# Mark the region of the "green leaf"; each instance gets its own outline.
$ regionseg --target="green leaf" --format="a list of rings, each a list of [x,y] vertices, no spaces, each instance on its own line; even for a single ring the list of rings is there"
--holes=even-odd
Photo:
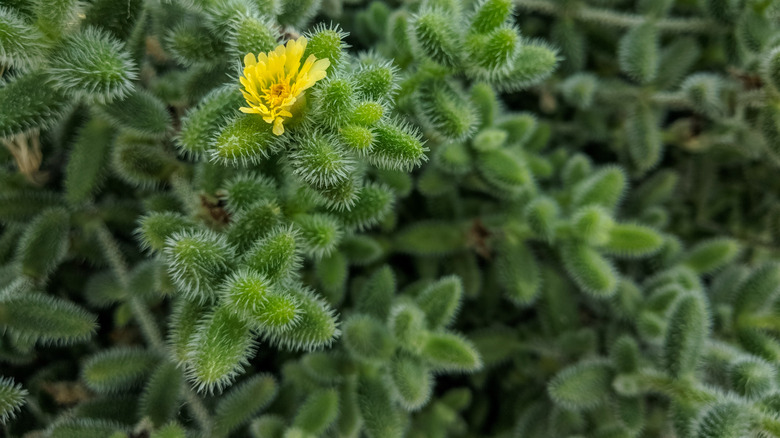
[[[285,0],[281,2],[282,7],[278,17],[279,24],[289,25],[295,28],[304,28],[307,23],[312,19],[320,8],[322,0]]]
[[[610,392],[610,386],[612,373],[606,361],[598,360],[586,360],[566,368],[558,373],[548,384],[548,392],[552,400],[558,405],[564,408],[574,410],[590,410],[604,403]]]
[[[235,213],[256,206],[262,200],[272,201],[277,196],[278,190],[277,186],[274,180],[264,175],[254,172],[242,172],[225,182],[223,188],[226,194],[226,207],[230,212]]]
[[[7,224],[11,223],[28,224],[34,220],[39,213],[47,208],[64,205],[64,203],[60,195],[53,192],[32,190],[22,190],[10,191],[6,193],[0,193],[0,221]]]
[[[300,306],[300,318],[294,329],[278,333],[266,333],[265,337],[275,344],[293,350],[313,350],[328,346],[340,335],[339,325],[332,309],[322,298],[307,288],[298,285],[294,285],[284,291],[297,300]]]
[[[660,53],[659,64],[664,67],[659,69],[654,83],[658,84],[659,89],[669,89],[678,84],[681,79],[688,73],[698,60],[702,52],[697,39],[692,36],[688,37],[681,37],[672,39],[670,43],[663,48]]]
[[[633,373],[639,370],[640,362],[640,354],[639,347],[635,339],[629,335],[621,335],[612,346],[610,353],[610,357],[613,365],[617,372],[622,373]]]
[[[336,421],[339,411],[339,393],[334,389],[324,389],[311,393],[299,409],[293,421],[294,426],[313,436],[319,436]]]
[[[453,275],[441,279],[427,286],[417,298],[416,300],[419,307],[425,314],[428,325],[431,329],[436,329],[443,328],[452,324],[461,305],[463,296],[463,287],[461,279],[457,276]]]
[[[463,92],[453,83],[436,78],[432,78],[421,82],[416,89],[416,106],[421,117],[420,121],[422,125],[434,131],[446,139],[452,141],[462,141],[472,137],[475,133],[479,118],[475,108],[471,105]]]
[[[218,133],[225,118],[234,114],[243,103],[243,98],[236,86],[231,85],[217,88],[206,95],[196,107],[188,112],[182,120],[182,126],[177,139],[177,144],[184,155],[202,158],[211,147],[211,140]]]
[[[723,95],[723,91],[727,87],[726,83],[719,75],[711,73],[695,73],[688,76],[680,86],[681,92],[692,104],[696,111],[714,118],[722,117],[727,104]]]
[[[567,78],[561,85],[561,92],[569,104],[581,109],[590,109],[592,105],[598,84],[598,80],[596,76],[590,73],[577,73]]]
[[[43,278],[52,273],[65,258],[69,247],[70,215],[67,210],[60,208],[53,208],[43,212],[27,227],[20,240],[17,252],[17,261],[20,265],[22,274],[32,278]]]
[[[294,228],[282,226],[272,231],[265,237],[254,244],[243,256],[243,264],[250,268],[255,270],[273,281],[278,281],[296,276],[298,267],[300,266],[301,258],[299,254],[298,233]]]
[[[221,288],[221,298],[223,303],[247,321],[250,325],[259,329],[274,332],[279,332],[294,328],[299,318],[300,309],[297,301],[290,295],[276,290],[273,283],[261,274],[250,270],[239,269],[230,275]]]
[[[427,404],[431,396],[433,384],[433,378],[431,373],[425,365],[417,358],[401,354],[396,356],[391,360],[389,373],[395,398],[407,411],[415,411],[421,408]]]
[[[759,311],[767,307],[775,298],[780,290],[780,265],[776,263],[766,263],[753,271],[753,273],[741,284],[736,292],[734,303],[734,315],[748,314]]]
[[[425,340],[426,332],[426,317],[424,312],[414,304],[410,302],[403,302],[392,306],[388,319],[388,326],[390,331],[395,338],[399,347],[414,352],[419,352]]]
[[[751,427],[751,422],[746,406],[738,402],[730,401],[723,401],[706,408],[696,422],[694,427],[695,431],[693,436],[696,438],[738,438],[749,436]]]
[[[357,235],[346,236],[342,241],[339,249],[346,257],[350,264],[361,266],[369,265],[375,262],[385,254],[386,250],[379,241],[365,234],[355,234]]]
[[[372,128],[367,127],[354,124],[349,124],[340,128],[339,138],[344,145],[348,150],[361,156],[365,156],[369,154],[373,148],[375,140],[375,136]]]
[[[664,242],[663,237],[654,229],[646,226],[635,224],[616,224],[609,229],[609,237],[602,249],[609,253],[622,257],[630,258],[645,257],[653,254],[660,250]]]
[[[85,11],[86,19],[82,22],[87,25],[101,28],[109,32],[115,37],[122,40],[127,40],[131,35],[134,30],[143,9],[143,0],[118,0],[122,2],[118,5],[116,0],[94,0],[88,4]],[[116,13],[120,8],[124,12],[120,14]]]
[[[486,368],[491,367],[506,362],[516,355],[520,343],[515,333],[508,327],[500,327],[482,329],[469,333],[469,339],[472,340],[484,363]]]
[[[0,83],[0,108],[13,110],[0,112],[0,138],[9,138],[15,135],[29,132],[36,129],[45,130],[51,127],[58,122],[67,109],[68,99],[51,85],[49,76],[42,72],[34,72],[24,75],[19,75],[9,80]]]
[[[364,99],[379,100],[387,98],[392,98],[397,88],[397,69],[390,61],[375,57],[366,57],[361,60],[359,69],[355,73],[355,78],[359,93]],[[370,118],[364,116],[369,113],[366,109],[360,110],[360,104],[356,110],[355,121],[364,124],[374,124],[368,122]],[[369,105],[367,109],[375,108],[384,111],[384,107],[380,107],[376,108],[377,103],[368,101]],[[373,114],[377,111],[369,111]]]
[[[168,271],[179,289],[188,299],[206,301],[213,298],[220,279],[226,274],[229,264],[233,261],[234,249],[227,241],[224,235],[208,230],[184,230],[173,234],[166,240],[165,253],[168,264]]]
[[[357,395],[357,399],[360,412],[363,419],[365,431],[369,438],[402,438],[404,429],[400,413],[393,403],[388,390],[381,380],[377,378],[373,378],[361,376],[358,384]]]
[[[530,142],[540,133],[544,131],[544,125],[537,120],[536,114],[529,112],[517,112],[505,115],[500,120],[497,127],[508,133],[507,143],[511,145],[516,145],[528,150],[538,150],[542,147],[532,148]]]
[[[502,287],[507,298],[519,306],[529,306],[535,301],[541,289],[542,281],[537,261],[527,244],[512,244],[507,241],[500,245],[496,264],[497,282]]]
[[[311,257],[315,259],[319,259],[332,253],[340,242],[343,232],[341,223],[333,215],[314,213],[316,214],[308,214],[298,215],[293,218],[296,225],[300,230],[300,241],[304,252]]]
[[[51,0],[46,2],[38,1],[33,1],[34,13],[37,19],[36,25],[40,29],[45,32],[50,39],[55,40],[59,38],[64,29],[66,32],[70,26],[72,28],[74,23],[78,18],[77,14],[81,11],[81,5],[75,0]]]
[[[187,66],[204,63],[215,64],[220,61],[224,54],[226,48],[224,42],[213,35],[208,27],[203,23],[180,23],[168,31],[164,39],[164,46],[173,58],[179,63]]]
[[[573,204],[577,206],[582,206],[591,205],[600,206],[611,211],[615,209],[625,193],[627,184],[625,172],[619,166],[613,165],[604,167],[580,182],[574,187],[572,195]]]
[[[43,36],[39,30],[25,22],[24,18],[12,8],[0,7],[0,64],[16,68],[28,69],[41,63],[46,47]]]
[[[479,128],[486,128],[494,125],[500,110],[500,105],[496,91],[487,82],[477,82],[471,86],[469,93],[470,100],[478,109],[478,113],[480,117],[480,123]]]
[[[664,343],[664,364],[666,369],[673,377],[680,378],[694,372],[698,364],[703,347],[709,333],[710,316],[706,301],[700,293],[690,293],[678,299],[669,318]]]
[[[514,9],[512,0],[484,0],[477,3],[475,10],[470,18],[471,23],[470,28],[470,32],[479,33],[484,33],[494,29],[507,21],[511,16]]]
[[[212,161],[223,165],[236,167],[241,166],[245,167],[251,164],[257,164],[267,158],[279,148],[280,144],[277,136],[272,133],[272,124],[266,123],[260,116],[241,114],[230,120],[218,130],[210,147]]]
[[[98,119],[91,119],[80,132],[72,148],[65,171],[65,192],[66,198],[70,204],[77,204],[86,201],[96,193],[105,175],[105,167],[114,135],[114,131],[110,125]]]
[[[506,192],[509,197],[513,197],[524,192],[529,192],[534,190],[535,184],[533,176],[526,160],[515,151],[508,149],[497,149],[480,153],[477,157],[476,165],[484,179],[491,185],[503,192]]]
[[[731,364],[729,371],[729,379],[733,388],[742,396],[750,400],[754,400],[776,389],[777,373],[775,367],[767,361],[756,357],[748,357]]]
[[[276,398],[278,391],[278,385],[275,379],[269,374],[258,374],[237,385],[220,398],[216,408],[215,423],[216,432],[225,436],[234,431],[254,417]]]
[[[728,238],[713,238],[701,242],[689,250],[685,257],[683,262],[699,274],[709,274],[718,270],[732,262],[741,252],[741,245],[736,240]]]
[[[177,423],[173,422],[168,424],[153,432],[151,434],[150,438],[186,438],[185,430],[182,426]]]
[[[375,271],[364,284],[354,298],[355,306],[355,311],[376,317],[379,321],[385,321],[390,311],[390,307],[396,291],[396,284],[394,272],[389,266],[385,265]]]
[[[193,300],[188,300],[185,296],[180,296],[174,303],[172,307],[172,311],[169,323],[168,338],[168,343],[173,357],[180,365],[186,362],[190,344],[197,330],[199,321],[203,320],[207,309],[205,305]]]
[[[141,248],[157,251],[162,251],[165,247],[166,241],[176,233],[195,228],[195,223],[189,218],[179,213],[173,212],[153,212],[139,218],[139,227],[136,231]]]
[[[400,230],[395,235],[394,244],[397,251],[408,254],[425,256],[444,255],[453,253],[466,248],[466,236],[465,229],[457,224],[447,222],[430,220],[432,221],[421,221]]]
[[[638,210],[646,209],[666,202],[675,196],[680,177],[674,170],[664,169],[656,172],[635,189],[632,193],[630,200],[631,205]]]
[[[88,28],[82,32],[71,34],[64,38],[59,48],[54,51],[49,61],[49,70],[57,88],[64,93],[72,97],[105,104],[124,97],[133,89],[133,83],[138,77],[137,69],[129,53],[124,49],[123,44],[104,31],[93,28]]]
[[[424,154],[428,149],[424,146],[421,134],[412,125],[397,121],[381,121],[374,127],[375,142],[368,159],[374,165],[382,169],[403,170],[410,170],[428,159]]]
[[[434,333],[430,333],[426,336],[421,349],[421,355],[430,366],[433,371],[460,372],[471,372],[476,371],[482,368],[482,361],[478,352],[471,342],[456,334],[445,332],[438,332]]]
[[[252,53],[271,52],[276,46],[280,36],[274,22],[267,17],[259,17],[243,14],[238,14],[234,18],[231,24],[228,38],[233,54],[242,57],[248,53]],[[197,35],[202,37],[202,32]]]
[[[764,56],[762,63],[762,74],[765,81],[773,87],[776,91],[780,91],[780,47],[776,47]]]
[[[110,103],[101,106],[100,111],[107,119],[118,127],[145,138],[161,138],[168,132],[171,126],[171,116],[164,103],[158,98],[146,90],[136,89],[119,99],[114,100]]]
[[[614,220],[608,211],[599,206],[586,206],[574,212],[571,221],[571,229],[575,237],[584,242],[592,246],[599,247],[607,244],[610,239],[610,232],[615,225]]]
[[[124,132],[117,137],[112,153],[112,166],[115,174],[130,184],[142,187],[153,187],[168,180],[171,176],[180,166],[176,159],[164,149],[161,144],[133,136]]]
[[[555,69],[559,61],[559,59],[557,51],[544,43],[538,42],[532,42],[521,45],[514,59],[512,68],[502,71],[500,75],[496,75],[488,80],[496,87],[497,91],[504,92],[513,92],[528,88],[541,82],[548,78]]]
[[[0,425],[4,425],[10,420],[14,418],[20,409],[25,403],[28,393],[20,384],[15,383],[13,379],[5,377],[0,377]]]
[[[183,376],[182,371],[174,362],[164,361],[152,374],[145,387],[140,400],[140,416],[149,418],[155,426],[160,427],[173,418],[179,409],[183,386]]]
[[[256,343],[250,326],[235,314],[231,308],[222,306],[216,309],[206,315],[198,324],[196,331],[192,336],[188,347],[186,375],[199,391],[221,391],[232,383],[236,376],[243,372],[256,350]]]
[[[114,432],[121,432],[121,437],[126,435],[126,427],[114,422],[102,420],[83,418],[85,419],[66,419],[62,421],[54,423],[48,430],[48,436],[60,438],[98,438],[115,437]]]
[[[386,326],[380,320],[368,315],[356,314],[345,321],[343,329],[344,346],[353,356],[360,360],[369,361],[380,363],[390,358],[395,349],[394,342],[390,333]]]
[[[650,83],[657,75],[659,68],[659,37],[654,23],[650,21],[638,25],[629,30],[621,39],[618,51],[618,57],[620,65],[622,71],[643,84]]]
[[[316,91],[314,98],[318,109],[316,116],[323,124],[331,128],[335,129],[351,121],[352,115],[355,109],[357,102],[357,84],[353,81],[351,77],[340,75],[328,78]]]
[[[158,359],[155,354],[139,348],[125,347],[117,347],[110,349],[104,350],[88,358],[84,364],[81,375],[88,388],[100,393],[113,393],[129,389],[139,385],[142,379],[146,377],[155,363]]]
[[[355,161],[337,141],[334,137],[326,136],[316,131],[307,135],[300,135],[295,143],[295,148],[289,156],[292,170],[301,180],[314,187],[331,187],[346,179],[350,179],[355,171]]]
[[[426,8],[413,17],[410,24],[410,28],[414,50],[421,56],[428,57],[440,64],[450,67],[455,67],[460,64],[462,53],[462,40],[459,25],[459,20],[454,17],[447,11],[430,8]]]
[[[282,438],[287,427],[285,419],[277,415],[271,414],[265,414],[252,421],[249,428],[252,438]]]
[[[461,175],[467,173],[473,167],[472,159],[468,149],[464,143],[455,142],[457,143],[447,143],[440,145],[435,149],[434,162],[437,167],[444,172],[455,175]]]
[[[319,23],[310,31],[303,34],[307,37],[308,42],[302,59],[307,59],[309,55],[313,55],[318,59],[329,59],[332,66],[338,66],[341,62],[344,55],[344,49],[348,46],[342,41],[348,36],[347,32],[342,31],[340,27],[336,24],[326,25],[323,23]],[[286,4],[286,8],[293,5]]]
[[[561,70],[567,73],[578,72],[585,70],[589,52],[591,48],[591,41],[586,33],[587,27],[570,16],[563,16],[559,19],[555,20],[550,32],[551,41],[560,52],[562,66]]]
[[[354,201],[353,205],[349,208],[335,213],[337,216],[346,227],[362,230],[376,224],[382,220],[388,212],[392,209],[395,199],[393,191],[386,186],[374,183],[369,183],[360,188]]]
[[[493,77],[501,76],[512,69],[514,60],[522,48],[522,41],[518,29],[511,25],[505,25],[484,34],[470,34],[466,39],[466,46],[469,54],[467,58],[470,64],[468,68],[470,76],[489,80]]]
[[[348,265],[348,261],[341,251],[335,251],[315,262],[315,272],[321,287],[321,291],[331,305],[336,306],[341,303],[346,292],[346,285],[349,272]]]
[[[561,172],[561,177],[566,187],[574,187],[577,185],[587,177],[593,173],[593,163],[589,157],[581,153],[575,153],[566,161]]]
[[[560,208],[557,202],[551,198],[545,197],[538,197],[529,204],[525,210],[525,216],[528,223],[534,233],[540,238],[548,242],[552,242],[555,238],[555,232],[558,219],[560,212]]]
[[[37,293],[27,293],[23,295],[8,294],[0,299],[0,328],[4,328],[26,340],[65,345],[84,341],[92,336],[96,329],[96,317],[74,304],[59,298]]]
[[[611,296],[615,293],[618,282],[618,278],[612,263],[586,244],[578,243],[569,243],[562,247],[561,256],[565,268],[569,275],[579,287],[583,291],[597,298],[606,298]]]

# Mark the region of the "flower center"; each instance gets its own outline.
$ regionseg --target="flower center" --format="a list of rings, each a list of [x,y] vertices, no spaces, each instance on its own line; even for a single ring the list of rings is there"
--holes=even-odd
[[[267,96],[269,103],[271,107],[276,107],[281,106],[284,100],[289,97],[290,93],[290,87],[288,83],[284,82],[280,82],[272,85],[268,91]]]

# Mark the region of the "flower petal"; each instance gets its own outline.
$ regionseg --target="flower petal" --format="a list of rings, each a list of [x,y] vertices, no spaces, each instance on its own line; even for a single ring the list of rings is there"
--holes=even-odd
[[[273,129],[273,133],[278,136],[282,135],[284,133],[283,120],[281,117],[275,119]]]
[[[245,66],[250,67],[248,66],[253,66],[257,63],[257,59],[253,53],[248,53],[244,58],[244,62]]]

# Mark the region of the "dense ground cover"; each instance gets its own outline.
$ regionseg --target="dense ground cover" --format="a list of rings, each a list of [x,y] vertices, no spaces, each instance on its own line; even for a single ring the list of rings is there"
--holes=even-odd
[[[312,0],[0,0],[0,272],[0,435],[19,437],[455,437],[780,437],[780,202],[780,5],[770,0],[434,0],[395,2]]]

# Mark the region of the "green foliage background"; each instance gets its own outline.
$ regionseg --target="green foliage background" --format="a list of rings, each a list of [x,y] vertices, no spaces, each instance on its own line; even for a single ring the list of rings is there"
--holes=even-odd
[[[771,0],[428,0],[365,2],[358,0],[0,0],[0,273],[0,435],[12,437],[240,437],[492,437],[695,438],[780,437],[780,57],[780,4]],[[239,84],[243,54],[265,52],[301,34],[308,39],[306,54],[331,60],[327,77],[312,87],[280,137],[259,116],[242,114]]]

